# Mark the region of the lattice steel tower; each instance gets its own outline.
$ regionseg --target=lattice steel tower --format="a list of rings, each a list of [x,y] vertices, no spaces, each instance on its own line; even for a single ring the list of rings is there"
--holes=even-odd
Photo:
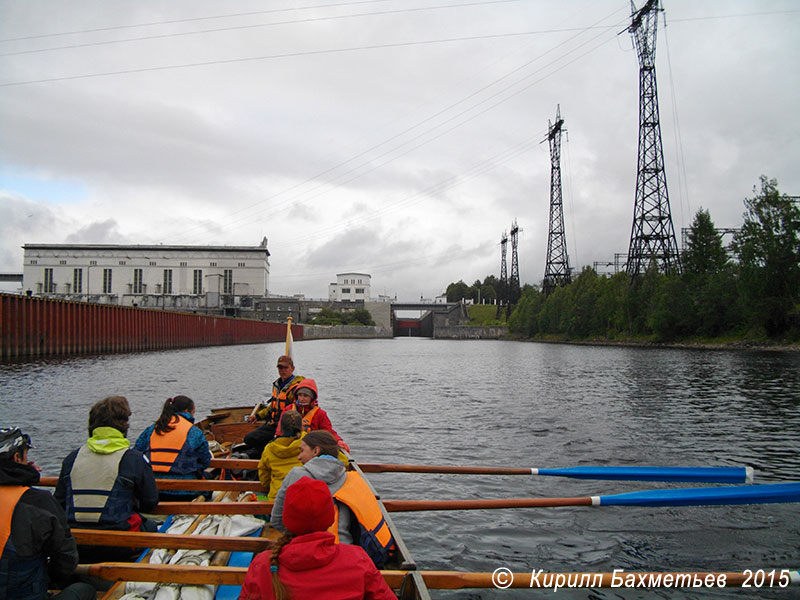
[[[639,132],[637,177],[634,212],[626,271],[633,278],[647,270],[653,264],[664,273],[680,273],[679,255],[671,216],[664,165],[658,106],[655,64],[657,17],[661,10],[658,0],[648,0],[638,12],[632,0],[632,23],[628,30],[634,38],[640,67],[639,76]]]
[[[500,243],[501,249],[501,264],[499,284],[499,288],[497,291],[497,318],[499,318],[501,313],[501,307],[508,302],[508,290],[507,261],[506,263],[508,236],[505,230],[502,234]]]
[[[568,258],[564,224],[560,162],[561,144],[561,137],[564,121],[561,117],[559,104],[554,124],[548,120],[548,134],[545,139],[549,142],[551,165],[550,199],[549,227],[546,264],[543,282],[543,292],[548,296],[557,286],[571,283],[571,275]]]
[[[509,305],[515,305],[519,299],[521,294],[521,290],[519,274],[518,255],[517,249],[518,247],[518,234],[520,229],[515,218],[510,232],[512,251],[512,256],[511,273],[508,288],[508,295]]]
[[[498,290],[499,294],[499,299],[502,301],[507,300],[508,279],[507,270],[507,260],[506,262],[508,237],[507,233],[504,231],[502,234],[500,243],[501,247],[501,259],[500,282],[502,289]]]

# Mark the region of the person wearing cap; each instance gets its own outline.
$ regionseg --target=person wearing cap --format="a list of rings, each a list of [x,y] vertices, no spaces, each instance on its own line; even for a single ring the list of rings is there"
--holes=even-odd
[[[68,521],[72,527],[132,531],[156,531],[156,523],[143,517],[139,512],[150,512],[158,505],[158,492],[151,466],[141,452],[132,448],[126,436],[131,412],[127,400],[121,396],[112,396],[94,404],[89,413],[89,438],[86,444],[73,451],[64,459],[54,495],[66,512]],[[134,555],[131,549],[81,546],[81,563],[102,560],[124,560]]]
[[[49,492],[31,487],[39,483],[40,475],[38,468],[28,458],[28,450],[33,447],[29,436],[16,427],[0,428],[0,598],[11,600],[43,600],[48,597],[48,588],[64,588],[52,598],[63,600],[87,600],[96,598],[96,589],[85,583],[66,584],[78,563],[78,552],[75,540],[72,536],[63,510]]]
[[[329,431],[335,438],[339,446],[347,452],[351,451],[349,447],[332,427],[328,414],[318,406],[318,388],[314,379],[306,378],[294,387],[295,402],[288,406],[286,410],[295,410],[300,413],[303,421],[303,430],[307,432],[321,430]],[[281,436],[280,425],[276,433]]]
[[[289,404],[293,403],[293,388],[305,378],[294,374],[295,367],[292,358],[287,355],[281,355],[277,361],[277,368],[279,376],[272,384],[272,396],[255,414],[247,417],[247,422],[254,422],[258,419],[265,421],[260,427],[244,436],[243,441],[249,448],[254,458],[260,457],[266,445],[274,439],[279,422],[280,416]]]
[[[276,543],[272,550],[258,554],[250,564],[239,596],[239,600],[266,600],[289,598],[297,600],[396,600],[396,597],[363,549],[357,546],[337,544],[333,534],[327,531],[335,519],[334,503],[328,488],[324,482],[303,476],[287,488],[283,519],[288,531]]]
[[[178,395],[165,401],[161,415],[154,425],[147,427],[137,439],[134,447],[146,456],[156,477],[168,479],[204,479],[204,470],[210,465],[211,454],[208,442],[202,431],[194,425],[195,404],[188,396]],[[195,491],[172,490],[159,492],[159,500],[164,501],[188,501],[199,494]],[[211,498],[210,491],[205,497]]]

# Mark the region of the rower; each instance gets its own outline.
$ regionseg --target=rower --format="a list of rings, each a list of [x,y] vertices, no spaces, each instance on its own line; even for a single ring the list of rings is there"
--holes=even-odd
[[[89,414],[89,437],[86,444],[68,454],[63,462],[54,495],[66,512],[68,521],[72,527],[129,531],[155,532],[158,526],[153,520],[143,517],[140,512],[151,512],[158,505],[158,492],[151,466],[141,452],[132,448],[126,436],[131,413],[126,397],[112,396],[93,404]],[[101,546],[80,546],[81,563],[111,560],[125,560],[136,556],[138,550],[127,548],[114,550]]]
[[[241,591],[240,598],[255,600],[290,597],[298,599],[345,598],[360,598],[366,600],[396,600],[396,597],[362,548],[336,543],[328,528],[334,523],[335,510],[331,495],[324,482],[307,477],[302,477],[285,490],[286,508],[283,514],[286,532],[276,543],[272,550],[257,555],[250,564]]]
[[[330,420],[325,410],[321,409],[318,404],[318,389],[315,380],[306,378],[294,388],[295,402],[287,407],[287,410],[297,410],[303,418],[303,430],[307,432],[321,430],[329,431],[335,438],[339,447],[350,453],[349,447],[333,428]],[[276,434],[281,435],[280,425]]]
[[[188,396],[178,395],[165,401],[161,414],[155,424],[147,427],[138,438],[135,444],[135,449],[143,453],[149,461],[156,476],[160,478],[173,479],[204,479],[203,471],[209,466],[211,455],[208,442],[202,431],[194,425],[195,404]],[[197,496],[199,492],[191,491],[176,490],[159,492],[159,501],[188,501]],[[206,492],[206,499],[210,499],[212,493]]]
[[[281,414],[294,399],[293,388],[305,378],[294,374],[295,367],[292,358],[287,355],[281,355],[277,361],[277,368],[279,376],[272,384],[272,397],[253,414],[247,417],[246,421],[252,423],[259,419],[266,421],[259,428],[245,435],[243,441],[249,449],[248,453],[253,458],[259,458],[265,447],[275,436]]]
[[[8,600],[27,599],[43,600],[48,597],[48,574],[51,581],[50,586],[62,587],[73,573],[78,563],[78,550],[67,523],[65,513],[48,491],[34,488],[40,481],[40,471],[33,461],[28,461],[28,450],[33,447],[29,436],[16,427],[0,428],[0,597]],[[69,585],[50,599],[94,600],[97,591],[90,585],[82,582]]]
[[[377,500],[359,473],[346,470],[347,459],[339,450],[335,440],[328,430],[311,431],[301,440],[299,458],[304,466],[295,468],[287,474],[275,499],[269,525],[282,532],[287,531],[283,516],[288,500],[286,496],[287,489],[302,477],[309,477],[325,482],[335,500],[336,518],[329,531],[334,534],[337,542],[362,546],[378,568],[382,568],[394,547],[394,541]]]

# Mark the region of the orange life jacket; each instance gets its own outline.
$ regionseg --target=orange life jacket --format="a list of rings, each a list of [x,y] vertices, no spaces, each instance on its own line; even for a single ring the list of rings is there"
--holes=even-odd
[[[153,471],[162,473],[169,472],[185,443],[189,432],[193,425],[191,422],[176,415],[171,419],[170,424],[175,428],[162,434],[158,434],[154,429],[150,437],[150,460]]]
[[[368,485],[356,471],[347,471],[345,483],[332,495],[336,500],[344,504],[351,510],[359,525],[359,534],[356,540],[354,535],[354,543],[362,547],[374,562],[377,568],[383,567],[394,545],[394,541],[377,499]],[[327,531],[334,534],[337,543],[339,542],[338,531],[339,511],[336,505],[334,522]]]
[[[21,497],[29,488],[28,486],[0,486],[0,554],[1,556],[11,533],[11,525],[13,513],[17,503]]]
[[[302,416],[302,421],[303,431],[307,433],[307,432],[312,431],[312,427],[311,423],[314,415],[319,409],[319,405],[315,405],[309,412]],[[291,410],[298,410],[294,403],[287,406],[286,411]],[[276,433],[276,436],[280,437],[282,433],[279,423]]]

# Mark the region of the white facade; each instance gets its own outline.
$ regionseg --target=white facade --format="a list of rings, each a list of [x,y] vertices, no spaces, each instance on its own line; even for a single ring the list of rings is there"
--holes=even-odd
[[[81,301],[166,308],[213,308],[236,303],[243,297],[268,295],[269,275],[269,253],[266,237],[259,246],[85,245],[24,244],[23,290],[34,295]]]
[[[363,273],[342,273],[337,275],[337,282],[329,284],[329,300],[347,302],[360,300],[365,301],[369,301],[370,297],[371,275]]]

